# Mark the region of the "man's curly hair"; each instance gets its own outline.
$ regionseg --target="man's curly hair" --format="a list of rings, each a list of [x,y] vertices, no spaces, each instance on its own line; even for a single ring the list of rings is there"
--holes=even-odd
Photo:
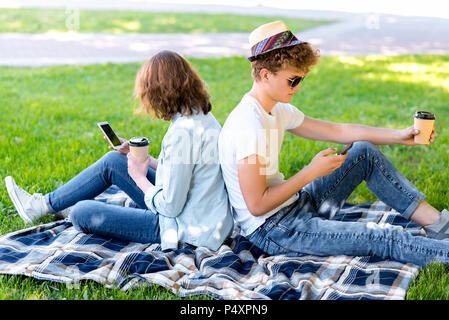
[[[166,50],[160,52],[155,55],[141,67],[136,76],[134,93],[137,100],[141,101],[141,105],[137,112],[153,113],[157,118],[167,120],[172,120],[177,113],[184,115],[191,115],[195,112],[202,112],[204,115],[211,111],[212,107],[205,83],[187,60],[175,52]]]
[[[276,74],[279,70],[287,68],[293,68],[306,75],[310,72],[311,68],[319,63],[320,55],[319,50],[314,48],[307,42],[302,43],[294,46],[277,49],[257,56],[256,60],[252,62],[252,76],[254,80],[259,81],[260,79],[260,71],[264,68],[272,73]]]

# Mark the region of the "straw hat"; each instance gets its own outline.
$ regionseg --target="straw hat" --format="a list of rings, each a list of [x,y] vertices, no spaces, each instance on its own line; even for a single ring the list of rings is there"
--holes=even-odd
[[[282,21],[275,21],[260,26],[251,33],[249,37],[249,42],[251,50],[251,56],[247,58],[250,62],[256,60],[257,56],[259,55],[279,48],[293,46],[302,43],[303,41],[298,40],[289,29],[286,24]]]

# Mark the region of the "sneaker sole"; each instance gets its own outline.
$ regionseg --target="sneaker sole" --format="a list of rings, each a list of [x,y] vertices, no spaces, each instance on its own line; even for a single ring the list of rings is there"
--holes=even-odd
[[[10,176],[9,176],[5,178],[5,182],[6,188],[11,200],[13,203],[19,215],[26,223],[30,224],[34,223],[30,219],[25,213],[20,201],[19,200],[16,194],[15,189],[16,184],[15,183],[14,179]]]

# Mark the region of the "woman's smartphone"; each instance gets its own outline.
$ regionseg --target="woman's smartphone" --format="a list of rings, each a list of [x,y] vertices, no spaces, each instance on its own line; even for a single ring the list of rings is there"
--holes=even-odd
[[[102,132],[103,132],[109,142],[114,149],[119,149],[123,146],[120,140],[113,130],[109,123],[106,121],[102,122],[98,122],[97,124]]]
[[[337,151],[337,155],[342,155],[346,154],[353,145],[353,142],[349,143],[351,144],[346,145],[343,149],[338,152]]]

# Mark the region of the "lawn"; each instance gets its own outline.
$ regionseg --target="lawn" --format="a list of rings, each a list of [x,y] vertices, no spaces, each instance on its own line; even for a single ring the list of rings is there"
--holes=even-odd
[[[49,193],[92,163],[109,150],[95,122],[108,120],[120,136],[127,137],[145,135],[152,138],[150,152],[157,157],[162,139],[169,123],[132,113],[136,106],[132,98],[133,82],[140,64],[107,64],[105,65],[48,67],[35,69],[0,67],[0,103],[2,110],[2,125],[0,129],[0,174],[0,235],[26,227],[16,212],[5,190],[3,180],[8,175],[13,175],[18,184],[33,192]],[[427,196],[427,200],[440,210],[448,207],[449,185],[447,178],[449,171],[449,111],[447,105],[449,98],[449,55],[432,56],[364,57],[323,57],[321,62],[304,81],[291,102],[309,116],[330,121],[359,123],[390,128],[405,128],[413,124],[413,113],[417,110],[428,110],[437,114],[437,135],[435,143],[429,146],[406,147],[397,145],[379,147],[405,175]],[[163,288],[149,287],[122,292],[91,282],[81,283],[80,288],[69,288],[64,285],[22,277],[0,276],[0,299],[180,299]],[[189,59],[207,83],[212,99],[214,115],[222,125],[229,113],[251,86],[250,65],[244,57],[215,59]],[[287,133],[280,158],[280,169],[288,178],[310,162],[316,153],[336,144],[305,140]],[[449,299],[449,278],[447,270],[441,264],[435,264],[422,271],[407,293],[407,299]],[[363,183],[351,196],[349,201],[360,203],[376,200]],[[50,221],[52,217],[48,216],[43,221]],[[192,297],[203,299],[208,297]]]
[[[298,31],[333,22],[329,21],[297,19],[295,18],[226,14],[184,13],[125,11],[107,11],[81,10],[77,11],[58,9],[18,9],[0,8],[0,33],[11,32],[37,33],[50,32],[62,32],[73,31],[77,32],[122,33],[178,33],[233,32],[250,32],[260,25],[269,22],[281,19],[294,31]]]

